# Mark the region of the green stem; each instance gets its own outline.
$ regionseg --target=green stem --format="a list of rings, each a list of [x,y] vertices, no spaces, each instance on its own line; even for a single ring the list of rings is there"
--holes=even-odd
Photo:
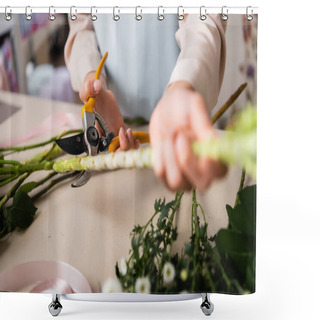
[[[243,294],[244,292],[244,290],[239,283],[238,280],[234,280],[236,279],[232,280],[232,284],[234,285],[237,290],[237,291],[239,294]]]
[[[22,164],[18,161],[12,160],[8,160],[0,159],[0,165],[8,164],[11,165],[19,165]]]
[[[2,181],[1,180],[0,187],[1,187],[13,181],[19,177],[19,174],[15,175],[12,175],[6,179]]]
[[[212,292],[214,292],[215,291],[215,287],[214,283],[212,279],[212,274],[210,272],[209,266],[207,263],[206,268],[207,277],[209,284],[211,293]]]
[[[0,174],[17,174],[30,173],[35,171],[46,170],[52,170],[54,163],[54,161],[43,161],[39,163],[21,164],[17,166],[4,167],[0,168]]]
[[[240,182],[235,202],[234,207],[240,202],[239,196],[239,192],[243,189],[245,180],[246,172],[245,168],[242,169],[242,170]]]
[[[192,206],[192,214],[193,220],[192,218],[192,223],[194,226],[194,230],[192,227],[193,233],[192,231],[192,235],[195,234],[194,244],[193,259],[193,271],[191,289],[192,293],[195,290],[196,274],[198,268],[197,259],[198,252],[199,246],[198,248],[199,240],[199,231],[197,210],[196,191],[197,190],[193,189]]]
[[[83,131],[79,129],[77,130],[70,130],[63,133],[57,136],[43,142],[37,144],[27,145],[28,146],[15,147],[11,146],[13,147],[0,148],[0,152],[4,152],[9,151],[19,152],[23,151],[40,147],[44,146],[51,143],[60,138],[66,135],[74,133],[79,133]]]
[[[176,192],[175,197],[175,201],[172,207],[172,213],[170,218],[168,222],[168,224],[170,228],[171,233],[170,242],[170,256],[171,254],[172,246],[173,242],[172,235],[172,231],[173,221],[175,217],[175,215],[179,208],[181,203],[181,199],[183,195],[183,192]]]
[[[198,202],[196,202],[196,204],[201,210],[203,216],[204,222],[206,224],[207,224],[205,214],[203,209],[200,203]]]
[[[71,173],[62,175],[62,176],[56,179],[53,179],[48,186],[47,186],[40,191],[31,198],[34,202],[46,193],[57,184],[78,174],[78,172],[73,172]],[[49,176],[48,174],[47,179]]]
[[[63,150],[60,149],[58,145],[54,143],[50,148],[35,155],[31,158],[24,162],[23,164],[35,164],[40,162],[44,160],[48,160],[46,161],[52,160],[57,157],[64,153]]]

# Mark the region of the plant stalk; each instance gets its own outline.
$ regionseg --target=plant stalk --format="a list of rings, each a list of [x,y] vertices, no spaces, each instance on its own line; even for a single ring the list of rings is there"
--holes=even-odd
[[[212,118],[212,120],[211,118],[212,124],[216,123],[225,112],[235,101],[247,86],[247,83],[243,83],[230,97],[227,101],[217,112]]]

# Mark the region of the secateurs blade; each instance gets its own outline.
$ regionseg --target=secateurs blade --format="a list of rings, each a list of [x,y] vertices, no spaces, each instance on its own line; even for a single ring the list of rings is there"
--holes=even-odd
[[[101,116],[97,112],[93,110],[96,98],[97,97],[90,97],[87,102],[82,108],[81,112],[83,131],[84,132],[77,135],[61,139],[56,140],[56,142],[61,149],[70,154],[77,155],[85,152],[88,155],[94,156],[101,152],[106,150],[114,136],[113,132],[109,132],[107,125]],[[87,171],[82,171],[77,181],[71,185],[74,187],[78,187],[84,185],[90,178],[93,172]],[[100,62],[97,70],[94,79],[98,79],[100,75],[103,66],[108,55],[106,51]],[[102,138],[100,137],[95,125],[96,120],[103,132]]]

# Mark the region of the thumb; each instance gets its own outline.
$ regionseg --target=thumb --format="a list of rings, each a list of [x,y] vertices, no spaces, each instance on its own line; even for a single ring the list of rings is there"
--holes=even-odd
[[[101,80],[97,79],[91,79],[86,81],[85,81],[79,93],[80,99],[85,102],[91,97],[95,96],[101,92],[102,86]]]

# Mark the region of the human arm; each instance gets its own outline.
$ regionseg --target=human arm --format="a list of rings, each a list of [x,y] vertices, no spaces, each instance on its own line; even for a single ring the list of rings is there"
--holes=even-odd
[[[188,189],[196,187],[205,191],[213,180],[225,174],[226,168],[220,163],[207,159],[200,159],[195,157],[191,149],[192,140],[204,140],[214,136],[215,132],[211,125],[209,112],[216,103],[222,82],[225,63],[225,27],[218,17],[208,16],[207,22],[200,21],[198,16],[189,15],[185,18],[176,34],[176,38],[181,50],[178,60],[171,77],[170,82],[152,115],[150,122],[150,128],[151,144],[155,152],[154,169],[155,173],[171,190]]]
[[[76,20],[69,22],[70,30],[64,51],[66,64],[69,70],[72,86],[75,91],[79,91],[80,98],[84,103],[92,96],[97,96],[95,105],[95,109],[105,120],[110,131],[114,132],[120,139],[120,146],[119,150],[127,150],[131,148],[137,148],[140,142],[133,139],[131,129],[124,130],[125,125],[115,97],[112,91],[108,90],[107,79],[103,69],[99,80],[94,80],[95,71],[99,63],[101,58],[90,14],[79,14]],[[98,131],[101,133],[99,126]]]

